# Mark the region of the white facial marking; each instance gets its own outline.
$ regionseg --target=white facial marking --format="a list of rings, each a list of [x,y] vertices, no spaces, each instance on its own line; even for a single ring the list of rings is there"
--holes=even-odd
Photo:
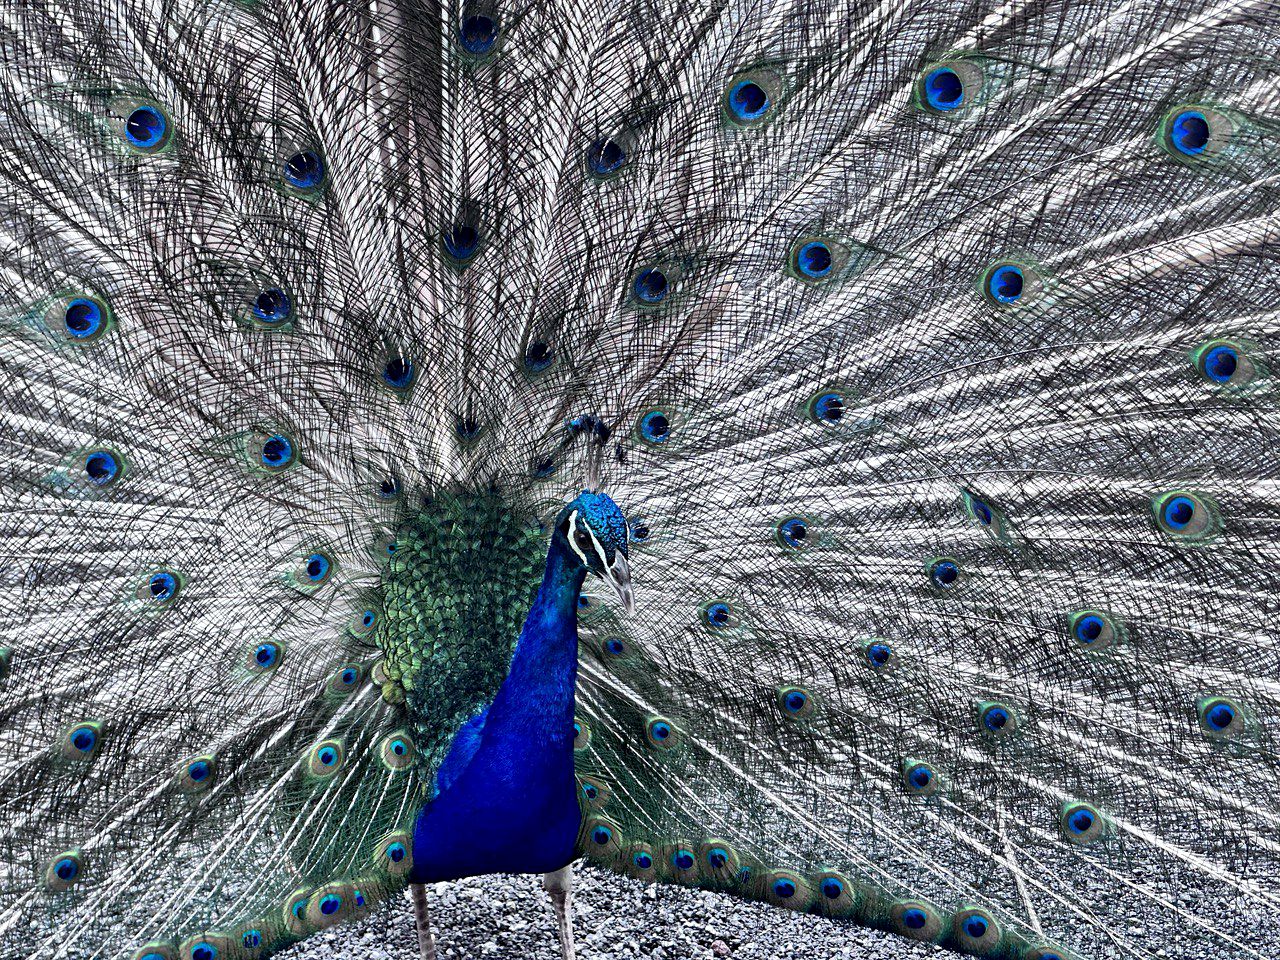
[[[580,558],[584,565],[588,565],[588,559],[578,546],[577,541],[577,524],[578,510],[573,510],[569,517],[568,540],[571,547]]]
[[[584,565],[590,567],[588,559],[579,546],[577,541],[578,525],[577,520],[579,511],[573,510],[569,517],[568,539],[573,550],[581,559]],[[584,523],[582,527],[590,538],[595,552],[603,567],[605,564],[605,551],[590,526]]]

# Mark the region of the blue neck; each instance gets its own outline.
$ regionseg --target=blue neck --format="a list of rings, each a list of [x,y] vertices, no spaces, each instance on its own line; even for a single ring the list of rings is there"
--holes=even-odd
[[[495,736],[511,735],[526,743],[531,736],[548,737],[554,745],[573,739],[574,692],[576,681],[578,647],[577,614],[580,591],[586,575],[586,568],[558,537],[553,536],[541,586],[527,616],[515,649],[509,672],[488,712],[485,735],[486,742]]]
[[[556,870],[573,860],[580,819],[573,753],[574,697],[577,667],[577,605],[586,570],[567,546],[553,536],[541,586],[524,623],[507,676],[482,723],[482,730],[461,730],[441,768],[458,767],[447,786],[421,809],[414,829],[412,882],[430,882],[497,872],[544,873]]]

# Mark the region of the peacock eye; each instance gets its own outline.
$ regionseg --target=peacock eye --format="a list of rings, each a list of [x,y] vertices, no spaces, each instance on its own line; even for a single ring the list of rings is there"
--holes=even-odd
[[[325,163],[319,153],[309,148],[295,153],[287,158],[283,165],[283,177],[288,186],[299,192],[312,192],[322,186],[326,175]]]
[[[268,325],[276,325],[287,321],[291,315],[291,303],[287,294],[281,288],[269,288],[262,291],[255,297],[252,309],[254,317],[261,323]]]

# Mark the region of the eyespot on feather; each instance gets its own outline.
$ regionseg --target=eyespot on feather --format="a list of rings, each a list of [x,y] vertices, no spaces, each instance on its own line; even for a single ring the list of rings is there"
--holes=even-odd
[[[827,870],[816,873],[812,878],[811,887],[814,893],[815,910],[822,915],[833,917],[849,917],[855,915],[859,907],[861,898],[859,889],[849,877],[840,871]]]
[[[1215,740],[1227,740],[1241,738],[1247,732],[1249,719],[1246,709],[1235,699],[1224,696],[1211,695],[1199,698],[1196,703],[1196,712],[1200,730],[1206,736]]]
[[[47,864],[44,875],[45,885],[50,892],[66,892],[83,879],[85,871],[82,853],[78,850],[68,850],[54,856]]]
[[[967,907],[955,912],[952,923],[953,937],[958,947],[965,952],[980,956],[994,956],[1000,948],[1003,941],[1003,933],[1000,926],[989,912],[977,907]]]
[[[926,901],[914,899],[901,899],[894,902],[889,908],[889,927],[893,932],[910,939],[927,942],[939,942],[947,932],[947,918],[934,906]]]
[[[1105,838],[1108,832],[1109,822],[1103,813],[1094,806],[1084,801],[1072,801],[1064,804],[1059,813],[1059,826],[1062,836],[1071,842],[1083,845],[1090,844]]]
[[[216,764],[214,756],[210,754],[191,757],[182,763],[179,768],[176,779],[177,785],[182,792],[189,793],[196,793],[208,790],[216,780]]]
[[[380,749],[381,758],[384,765],[392,771],[398,771],[406,769],[412,764],[416,754],[416,746],[412,738],[405,731],[401,730],[392,733],[383,739]]]
[[[917,105],[928,113],[943,115],[959,115],[964,113],[980,99],[984,77],[981,63],[973,59],[957,58],[927,63],[920,73],[915,86],[915,97]]]
[[[405,874],[412,867],[412,836],[407,832],[395,832],[386,836],[376,845],[373,856],[374,865],[379,869],[394,876]]]
[[[307,770],[311,776],[315,778],[326,779],[338,773],[345,765],[345,749],[341,741],[337,739],[327,739],[314,746],[306,755]]]
[[[1180,541],[1191,543],[1207,540],[1220,532],[1221,522],[1216,506],[1213,501],[1199,494],[1185,490],[1174,490],[1155,496],[1152,501],[1152,512],[1157,528],[1162,532]]]
[[[728,124],[735,127],[748,127],[762,123],[779,112],[786,93],[785,82],[780,72],[774,67],[764,65],[739,71],[729,80],[722,101],[722,115]]]
[[[774,869],[767,872],[763,887],[764,899],[773,905],[802,912],[810,908],[813,903],[813,892],[806,880],[798,874],[791,871]]]

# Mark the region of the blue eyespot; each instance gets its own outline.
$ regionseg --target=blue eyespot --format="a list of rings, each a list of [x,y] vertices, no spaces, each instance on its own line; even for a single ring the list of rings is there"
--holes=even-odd
[[[245,949],[255,949],[261,946],[262,942],[262,935],[260,931],[253,929],[244,932],[242,936],[242,944]]]
[[[652,744],[661,747],[666,747],[674,745],[675,737],[675,732],[670,723],[662,719],[658,718],[650,721],[647,726],[647,734]]]
[[[381,374],[383,382],[392,389],[398,391],[405,391],[414,383],[416,372],[412,360],[404,357],[396,356],[387,361]]]
[[[326,766],[331,766],[337,763],[339,756],[338,752],[333,746],[324,746],[317,751],[316,756],[321,765]]]
[[[459,41],[462,47],[467,53],[477,56],[483,55],[494,49],[498,36],[498,25],[492,18],[481,14],[473,14],[462,19],[459,28]]]
[[[97,745],[98,737],[96,730],[92,727],[87,725],[82,725],[72,730],[68,738],[69,742],[73,749],[82,754],[90,754]]]
[[[617,142],[608,138],[603,138],[595,141],[587,151],[587,163],[592,173],[598,176],[606,176],[619,170],[625,163],[627,159],[627,154]]]
[[[524,366],[528,372],[540,372],[550,367],[554,359],[554,350],[550,344],[540,341],[534,341],[529,344],[526,350],[524,358]]]
[[[882,643],[874,643],[867,646],[866,651],[866,656],[869,663],[873,668],[878,669],[889,663],[892,658],[892,649],[888,644]]]
[[[637,275],[633,285],[634,294],[637,299],[646,304],[656,304],[664,299],[668,291],[668,281],[664,272],[657,267],[644,269]]]
[[[1191,492],[1173,491],[1154,498],[1153,509],[1157,525],[1162,531],[1180,539],[1197,539],[1213,536],[1221,530],[1221,523],[1211,503]]]
[[[336,895],[331,894],[322,898],[319,905],[321,913],[327,916],[331,915],[338,911],[342,905],[342,898]]]
[[[1224,702],[1219,702],[1208,709],[1205,713],[1205,718],[1208,724],[1216,730],[1223,731],[1230,727],[1236,716],[1236,711],[1228,704]]]
[[[923,928],[928,921],[928,916],[925,911],[919,908],[912,907],[903,911],[900,918],[903,926],[909,929],[918,930]]]
[[[583,783],[583,792],[585,797],[589,800],[593,800],[597,798],[599,792],[597,787],[593,784],[589,783]]]
[[[613,832],[607,826],[597,825],[592,832],[592,839],[594,843],[601,846],[608,845],[611,841],[613,837]]]
[[[377,494],[381,499],[388,500],[396,499],[400,493],[400,483],[393,477],[387,477],[378,482]]]
[[[649,526],[642,520],[637,519],[632,521],[630,528],[630,540],[634,543],[644,543],[650,538],[651,532]]]
[[[1178,496],[1169,499],[1164,506],[1163,513],[1164,522],[1170,528],[1176,531],[1184,530],[1191,521],[1195,512],[1195,504],[1190,498],[1183,496]]]
[[[126,118],[124,126],[124,135],[127,143],[134,148],[146,151],[155,149],[163,145],[167,137],[169,124],[164,112],[157,107],[149,105],[143,105],[135,108]]]
[[[706,858],[709,866],[716,870],[722,869],[729,862],[729,854],[722,848],[718,847],[714,847],[707,852]]]
[[[813,240],[802,244],[796,252],[794,259],[795,268],[802,276],[812,279],[820,279],[831,273],[833,265],[833,258],[831,250],[825,242]]]
[[[603,646],[606,653],[612,656],[621,656],[625,651],[625,643],[619,638],[614,637],[606,640]]]
[[[653,864],[652,856],[648,853],[643,851],[638,851],[633,855],[632,860],[633,864],[640,870],[647,870],[651,868]]]
[[[808,545],[808,526],[802,518],[794,517],[785,520],[777,526],[778,535],[784,545],[792,549],[800,550]]]
[[[1175,150],[1185,155],[1194,156],[1204,153],[1210,141],[1210,124],[1204,113],[1197,110],[1186,110],[1175,115],[1170,124],[1168,138]]]
[[[763,118],[772,104],[769,94],[761,85],[749,79],[739,81],[731,87],[726,101],[729,112],[736,121],[749,123],[757,121]]]
[[[932,561],[929,570],[929,575],[933,584],[940,588],[949,588],[957,582],[960,574],[960,569],[956,562],[946,559]]]
[[[218,953],[217,949],[213,945],[206,942],[202,942],[193,946],[190,951],[192,960],[216,960]]]
[[[787,692],[783,699],[783,705],[787,712],[795,714],[803,711],[807,704],[809,699],[807,695],[803,691],[797,690],[792,690]]]
[[[272,434],[263,440],[261,449],[260,460],[261,464],[270,469],[280,469],[287,466],[293,461],[295,454],[292,442],[282,434]]]
[[[1096,816],[1089,809],[1081,807],[1071,812],[1067,819],[1067,824],[1070,831],[1075,834],[1083,834],[1088,832],[1093,826],[1096,821]]]
[[[966,934],[970,937],[976,939],[980,939],[986,934],[989,927],[988,921],[984,918],[975,914],[966,918],[964,922],[964,929]]]
[[[464,261],[473,257],[478,250],[480,239],[478,231],[474,226],[459,223],[453,225],[445,231],[443,240],[447,253],[456,260]]]
[[[975,518],[979,524],[985,527],[989,527],[993,521],[993,514],[988,504],[976,497],[969,495],[968,502]]]
[[[731,621],[731,610],[728,604],[720,601],[709,604],[704,611],[704,620],[710,626],[715,628],[726,627]]]
[[[314,190],[322,184],[325,176],[325,165],[319,154],[313,150],[303,150],[292,155],[284,162],[283,171],[286,182],[297,190]]]
[[[844,891],[844,885],[837,879],[833,877],[827,877],[821,881],[820,889],[824,897],[834,900],[840,898]]]
[[[193,762],[188,765],[187,774],[190,780],[194,783],[200,783],[208,779],[212,771],[211,767],[208,761],[201,759]]]
[[[772,886],[772,890],[775,896],[781,899],[790,899],[796,895],[797,889],[795,883],[785,878],[776,880]]]
[[[845,409],[845,399],[840,393],[828,392],[819,395],[810,402],[810,414],[813,419],[821,423],[829,425],[838,423],[844,415]]]
[[[684,871],[692,869],[696,861],[693,853],[685,849],[680,849],[675,852],[672,859],[673,865],[678,869]]]
[[[983,711],[982,718],[984,726],[991,732],[999,732],[1003,730],[1009,725],[1011,718],[1010,714],[1005,708],[998,706],[990,706]]]
[[[278,665],[282,655],[281,647],[273,641],[266,641],[259,644],[254,648],[249,665],[251,669],[263,671],[272,669]]]
[[[367,629],[373,627],[376,622],[376,614],[371,610],[365,610],[361,617],[361,625]]]
[[[1021,267],[1013,264],[1004,264],[997,267],[990,272],[987,281],[987,293],[992,299],[1001,304],[1014,304],[1022,297],[1024,289],[1024,274]]]
[[[931,768],[924,764],[916,764],[909,769],[907,776],[911,785],[918,790],[922,790],[927,789],[934,779],[934,774]]]
[[[118,460],[111,452],[103,450],[91,453],[86,457],[84,465],[85,473],[90,481],[96,485],[101,486],[108,486],[117,478],[120,469]]]
[[[341,684],[345,686],[350,686],[355,684],[359,678],[359,671],[353,667],[347,667],[338,672],[338,679]]]
[[[1239,364],[1239,356],[1236,350],[1228,346],[1219,346],[1211,349],[1203,357],[1202,364],[1205,375],[1215,382],[1222,383],[1229,382],[1236,372]]]
[[[643,438],[648,442],[656,444],[667,442],[670,435],[670,422],[665,412],[655,410],[647,413],[641,418],[640,429]]]
[[[106,315],[101,304],[94,299],[79,297],[68,302],[63,315],[63,321],[67,334],[74,339],[87,340],[92,339],[104,329]]]
[[[962,80],[955,70],[947,67],[939,67],[929,72],[924,79],[924,91],[927,104],[935,110],[943,112],[951,111],[963,105],[964,99],[964,88]]]
[[[287,294],[281,288],[269,288],[260,292],[255,299],[252,310],[255,317],[264,324],[273,325],[283,323],[291,317],[291,302]]]
[[[385,855],[392,863],[399,863],[403,861],[407,855],[407,849],[404,843],[394,842],[385,847]]]
[[[1087,645],[1094,643],[1101,636],[1106,625],[1102,618],[1093,614],[1089,614],[1078,619],[1075,626],[1075,634],[1078,641]]]
[[[166,572],[158,572],[149,577],[147,590],[151,599],[158,602],[165,602],[171,599],[177,592],[177,581],[173,574]]]
[[[331,561],[325,554],[317,552],[310,555],[304,560],[304,572],[307,579],[312,583],[321,583],[326,579],[331,569]]]

